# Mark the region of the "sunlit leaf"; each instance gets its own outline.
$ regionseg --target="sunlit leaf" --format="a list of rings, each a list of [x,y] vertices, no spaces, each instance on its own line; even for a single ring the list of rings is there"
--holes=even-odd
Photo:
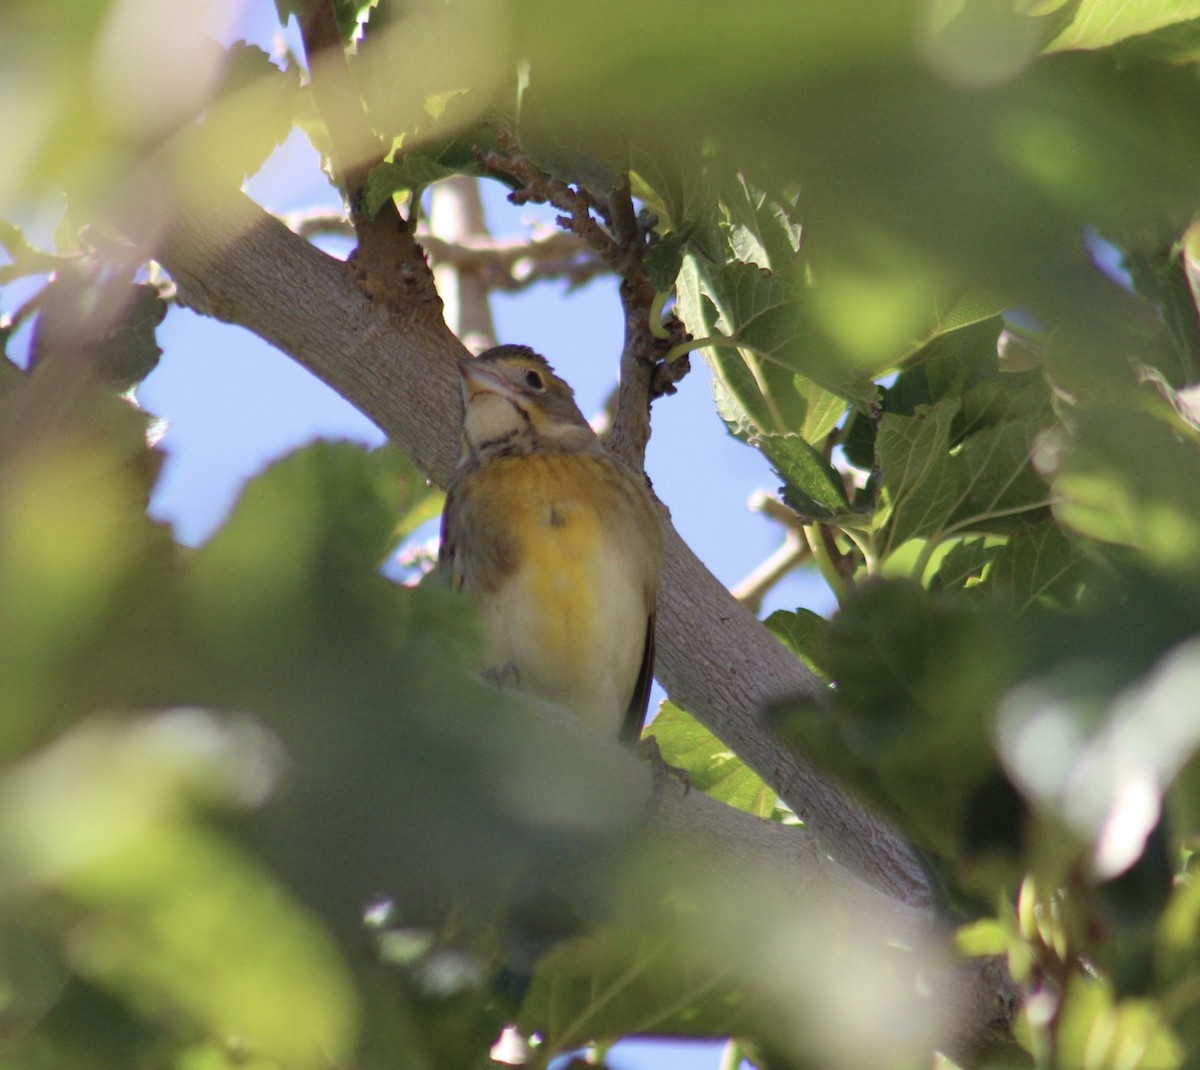
[[[1192,0],[1180,0],[1166,5],[1155,0],[1081,0],[1070,22],[1049,45],[1050,50],[1077,48],[1101,48],[1133,36],[1148,33],[1166,26],[1192,19],[1200,18],[1200,4]]]
[[[687,770],[693,787],[719,800],[760,817],[769,817],[775,812],[776,796],[755,773],[715,736],[696,720],[674,704],[666,702],[660,708],[651,725],[650,731],[658,742],[666,762]]]
[[[979,537],[961,540],[954,544],[942,559],[931,581],[931,588],[937,590],[960,590],[978,585],[1001,549],[999,544],[991,543],[985,538]]]
[[[1066,998],[1057,1031],[1059,1059],[1066,1065],[1083,1066],[1110,1066],[1131,1064],[1141,1070],[1171,1070],[1182,1065],[1185,1055],[1161,1012],[1151,1004],[1137,999],[1115,1002],[1111,993],[1102,982],[1086,980],[1072,986]]]

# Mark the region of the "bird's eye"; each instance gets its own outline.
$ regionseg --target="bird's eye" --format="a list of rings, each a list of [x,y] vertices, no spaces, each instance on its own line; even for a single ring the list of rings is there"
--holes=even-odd
[[[544,389],[544,383],[541,375],[536,370],[528,370],[525,374],[525,382],[528,387],[534,390],[540,391]]]

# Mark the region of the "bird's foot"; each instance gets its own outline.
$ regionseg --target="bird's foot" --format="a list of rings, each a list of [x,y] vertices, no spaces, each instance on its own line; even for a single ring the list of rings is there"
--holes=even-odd
[[[690,775],[685,769],[669,764],[663,756],[657,740],[652,734],[637,741],[633,746],[635,752],[650,763],[655,797],[661,796],[664,786],[669,779],[677,781],[682,786],[682,795],[686,796],[691,791],[691,782]]]

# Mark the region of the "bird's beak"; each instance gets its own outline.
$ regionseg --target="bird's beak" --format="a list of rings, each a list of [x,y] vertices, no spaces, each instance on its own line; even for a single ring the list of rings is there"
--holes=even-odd
[[[465,358],[458,361],[458,368],[463,380],[464,397],[468,404],[479,394],[488,393],[511,399],[515,397],[513,386],[491,365],[473,358]]]

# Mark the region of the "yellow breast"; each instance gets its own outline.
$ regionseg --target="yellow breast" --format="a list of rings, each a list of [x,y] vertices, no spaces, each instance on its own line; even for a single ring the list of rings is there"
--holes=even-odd
[[[631,474],[601,453],[549,453],[497,458],[476,472],[462,490],[462,498],[469,502],[469,539],[458,537],[465,584],[481,604],[492,667],[515,666],[519,687],[547,700],[566,705],[607,733],[617,731],[636,681],[657,586],[660,537],[657,517],[646,491]],[[489,541],[490,553],[475,553],[470,545],[477,537]]]

